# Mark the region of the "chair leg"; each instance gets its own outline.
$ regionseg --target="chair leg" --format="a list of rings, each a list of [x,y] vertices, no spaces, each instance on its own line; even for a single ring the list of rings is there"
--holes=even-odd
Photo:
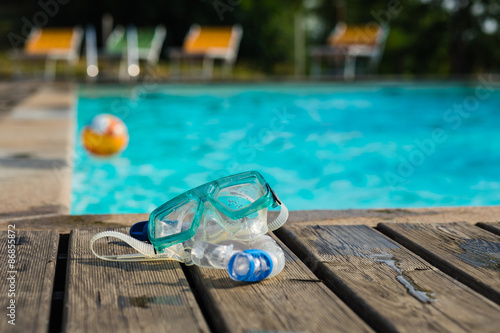
[[[169,74],[173,79],[177,79],[180,77],[180,73],[181,59],[177,57],[173,58],[171,58],[171,61],[169,65]]]
[[[122,58],[120,61],[119,67],[119,71],[118,75],[119,81],[124,81],[129,79],[130,77],[127,72],[127,65],[126,60]]]
[[[148,61],[144,64],[144,69],[142,74],[143,78],[147,78],[145,77],[148,76],[155,78],[157,76],[156,69],[157,68],[155,63],[152,63]]]
[[[355,77],[356,57],[354,56],[352,56],[346,55],[345,59],[344,70],[344,79],[347,80],[353,80]]]
[[[203,60],[203,78],[206,79],[212,79],[213,75],[213,71],[214,59],[210,57],[205,57]]]
[[[57,60],[48,58],[46,59],[45,68],[44,79],[47,81],[53,81],[55,78],[56,65],[56,61]]]
[[[373,56],[369,58],[368,69],[371,75],[372,74],[376,74],[377,71],[380,58],[377,56]]]
[[[71,63],[72,62],[68,61],[67,62],[65,66],[65,77],[67,80],[70,76],[71,72],[71,67],[70,69]]]
[[[196,70],[197,65],[195,63],[195,59],[188,59],[189,70],[189,74],[190,78],[196,77],[198,73],[197,72],[197,68]]]
[[[224,61],[223,69],[222,70],[222,74],[224,78],[232,78],[233,70],[233,62],[229,61]]]
[[[69,78],[73,80],[75,79],[75,69],[77,64],[77,60],[73,59],[69,59],[66,64],[66,67],[65,72],[66,78]]]

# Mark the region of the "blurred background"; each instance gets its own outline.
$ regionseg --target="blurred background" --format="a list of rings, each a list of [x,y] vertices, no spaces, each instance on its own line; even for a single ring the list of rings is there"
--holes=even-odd
[[[12,76],[12,59],[7,55],[13,43],[20,42],[18,38],[28,34],[30,24],[40,27],[65,27],[94,25],[97,37],[102,35],[102,16],[108,14],[112,16],[114,25],[154,26],[160,24],[166,27],[167,33],[158,64],[158,76],[168,78],[169,48],[181,46],[192,23],[213,26],[240,24],[244,32],[234,72],[234,78],[261,78],[269,76],[304,76],[310,74],[310,51],[312,47],[326,44],[328,37],[338,22],[342,21],[352,25],[381,24],[390,27],[382,57],[377,71],[378,75],[392,75],[414,77],[465,77],[487,72],[498,72],[500,65],[500,0],[490,0],[293,0],[254,1],[240,0],[180,0],[139,2],[127,0],[39,0],[3,0],[0,4],[0,33],[3,37],[0,41],[0,75],[6,79]],[[81,56],[77,66],[77,77],[82,79],[85,72],[84,60]],[[102,38],[97,38],[98,45],[102,46]]]

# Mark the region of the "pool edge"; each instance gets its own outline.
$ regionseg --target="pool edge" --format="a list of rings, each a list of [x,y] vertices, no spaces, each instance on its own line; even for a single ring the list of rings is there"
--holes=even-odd
[[[68,214],[70,209],[73,139],[75,95],[75,85],[67,83],[47,83],[39,86],[37,90],[26,97],[0,122],[0,181],[2,185],[2,190],[0,194],[0,219],[7,219],[62,214]]]

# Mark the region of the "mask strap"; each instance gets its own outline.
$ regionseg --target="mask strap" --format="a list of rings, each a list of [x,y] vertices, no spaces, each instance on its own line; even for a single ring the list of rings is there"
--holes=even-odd
[[[281,209],[279,215],[272,222],[268,224],[268,230],[273,231],[279,228],[287,221],[289,214],[289,212],[286,206],[281,201],[280,203]]]
[[[174,260],[183,262],[184,260],[177,254],[168,248],[164,249],[162,253],[157,254],[152,244],[145,243],[133,238],[128,235],[114,231],[104,231],[93,236],[90,242],[90,249],[95,256],[101,259],[111,261],[139,261],[162,260]],[[122,255],[104,256],[98,254],[93,250],[93,245],[97,240],[106,237],[112,237],[117,238],[123,241],[140,253]]]

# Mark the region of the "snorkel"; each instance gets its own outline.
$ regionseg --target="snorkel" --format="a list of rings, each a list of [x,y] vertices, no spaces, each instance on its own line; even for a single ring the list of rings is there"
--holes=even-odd
[[[91,239],[90,246],[94,255],[104,260],[119,261],[176,260],[186,264],[227,270],[232,279],[240,281],[254,282],[277,275],[284,267],[285,261],[283,251],[271,237],[265,233],[278,229],[285,223],[288,217],[288,210],[261,175],[256,170],[226,177],[201,185],[174,198],[155,209],[150,215],[148,221],[136,223],[130,230],[130,236],[119,232],[107,231],[97,234]],[[140,253],[117,256],[98,255],[93,248],[94,242],[103,237],[114,237],[124,241]],[[271,222],[267,224],[267,209],[281,207],[279,215]]]

